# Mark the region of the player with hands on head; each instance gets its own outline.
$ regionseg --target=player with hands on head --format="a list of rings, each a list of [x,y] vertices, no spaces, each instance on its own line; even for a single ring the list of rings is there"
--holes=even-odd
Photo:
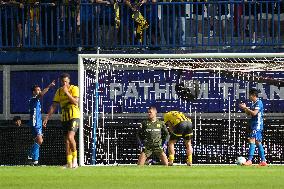
[[[67,72],[60,75],[61,86],[56,92],[54,97],[53,102],[45,119],[43,123],[45,127],[48,121],[53,113],[54,113],[56,109],[58,104],[60,104],[61,110],[61,123],[62,123],[65,140],[66,148],[66,155],[67,163],[66,168],[78,168],[77,155],[77,148],[76,144],[75,135],[79,127],[80,110],[79,109],[79,90],[78,86],[72,85],[70,83],[70,76]]]

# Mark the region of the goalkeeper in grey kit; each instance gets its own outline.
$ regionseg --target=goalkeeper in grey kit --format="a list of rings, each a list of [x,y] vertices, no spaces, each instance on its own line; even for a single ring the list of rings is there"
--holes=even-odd
[[[169,135],[168,131],[164,122],[157,119],[157,111],[156,107],[151,106],[148,110],[148,119],[142,122],[137,135],[139,145],[142,147],[142,150],[139,157],[137,165],[144,165],[147,158],[153,154],[154,154],[159,157],[162,165],[168,165],[168,160],[166,155],[163,149],[166,145],[169,139]]]

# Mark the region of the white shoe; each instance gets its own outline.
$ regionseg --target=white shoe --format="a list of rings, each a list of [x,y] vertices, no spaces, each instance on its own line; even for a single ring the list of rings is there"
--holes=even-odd
[[[71,164],[66,164],[64,165],[63,165],[62,169],[66,169],[73,168],[73,165]]]
[[[72,162],[72,168],[78,168],[77,158],[74,158]]]

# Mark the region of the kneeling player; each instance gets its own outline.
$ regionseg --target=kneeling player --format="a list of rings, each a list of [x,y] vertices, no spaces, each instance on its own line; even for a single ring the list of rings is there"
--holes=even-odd
[[[185,142],[186,148],[187,161],[187,165],[191,166],[192,164],[192,151],[191,140],[193,136],[192,124],[191,119],[186,117],[183,113],[176,111],[170,111],[164,115],[164,121],[169,128],[170,133],[169,148],[169,166],[173,165],[175,151],[174,148],[174,144],[181,138],[183,138]]]
[[[142,150],[138,160],[138,165],[144,165],[147,158],[153,154],[154,154],[160,158],[162,164],[164,165],[168,165],[168,162],[166,154],[164,153],[163,146],[166,146],[161,144],[166,144],[168,140],[169,136],[169,134],[165,125],[164,122],[157,119],[157,111],[156,107],[150,107],[148,110],[148,119],[143,122],[142,123],[137,135],[139,144],[142,148]]]

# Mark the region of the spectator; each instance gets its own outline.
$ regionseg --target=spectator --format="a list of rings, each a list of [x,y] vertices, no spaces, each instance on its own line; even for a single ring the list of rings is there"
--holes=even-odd
[[[274,35],[272,32],[272,23],[273,25],[272,18],[273,13],[274,15],[275,0],[258,0],[259,5],[258,12],[258,22],[260,26],[260,31],[264,31],[264,36],[260,36],[266,38],[266,41],[268,37],[273,37],[274,39]]]
[[[97,15],[99,16],[99,31],[98,35],[99,44],[101,45],[105,45],[109,47],[112,47],[115,43],[116,45],[116,35],[114,27],[115,23],[115,19],[114,17],[115,15],[113,7],[114,3],[114,1],[112,0],[96,0],[96,3],[99,5],[98,8],[99,11]]]
[[[39,5],[39,1],[37,0],[27,0],[27,2],[25,6],[26,10],[26,14],[25,33],[25,37],[27,40],[28,45],[34,46],[39,45],[39,17],[40,15],[39,10],[40,12]]]
[[[13,125],[17,127],[20,127],[22,125],[22,121],[20,116],[14,116],[13,119]]]
[[[162,31],[164,36],[163,36],[165,41],[164,44],[167,45],[173,45],[175,42],[175,37],[174,37],[176,30],[176,19],[175,8],[175,4],[169,3],[172,1],[170,0],[162,0],[167,4],[163,4],[162,7]]]
[[[204,34],[202,30],[202,18],[204,18],[205,8],[205,4],[201,3],[196,3],[199,2],[204,2],[207,0],[194,0],[192,1],[197,2],[193,4],[193,10],[192,12],[195,16],[195,20],[197,23],[198,27],[196,33],[197,33],[196,40],[196,45],[203,45],[203,36]]]
[[[14,2],[16,3],[14,4],[17,4],[18,8],[16,13],[17,13],[16,17],[17,27],[17,35],[18,33],[17,40],[17,47],[22,47],[23,45],[23,31],[24,19],[23,21],[25,13],[24,8],[24,0],[18,0]]]
[[[94,13],[96,13],[95,9],[96,7],[92,5],[93,1],[87,0],[80,0],[80,13],[79,11],[80,17],[80,23],[81,41],[82,39],[81,43],[82,47],[90,47],[93,43],[94,45],[94,40],[92,39],[92,35],[95,35],[96,31],[97,31],[96,28],[92,28],[92,25],[95,24],[91,21],[94,21]],[[91,33],[94,32],[93,34]]]
[[[177,28],[176,39],[176,43],[180,46],[184,46],[186,42],[186,34],[185,30],[186,20],[186,8],[185,4],[177,4],[175,8],[177,19]],[[186,2],[183,0],[179,0],[176,2]],[[184,47],[180,48],[183,49],[184,49]]]
[[[236,37],[240,36],[241,28],[241,18],[243,14],[243,2],[234,2],[234,36]]]
[[[59,35],[58,37],[60,41],[59,43],[65,45],[74,46],[76,41],[75,41],[77,26],[76,22],[77,10],[77,0],[76,1],[70,0],[61,0],[60,9],[60,14],[59,31]]]
[[[275,28],[277,35],[278,42],[283,41],[284,41],[284,34],[283,36],[284,32],[284,1],[278,1],[275,6],[274,23],[275,25],[279,27],[275,27]],[[284,46],[283,44],[281,48],[284,48]]]
[[[40,0],[40,4],[41,10],[40,14],[41,24],[41,32],[42,40],[41,40],[44,46],[49,47],[55,47],[56,44],[57,46],[57,36],[58,38],[57,31],[57,16],[56,5],[57,1],[53,0]]]
[[[229,11],[228,7],[228,3],[218,3],[218,21],[222,23],[218,25],[221,25],[222,26],[221,29],[222,30],[218,32],[222,33],[218,35],[222,38],[223,42],[223,44],[226,44],[227,39],[226,38],[226,31],[225,31],[227,27],[225,26],[228,25],[226,26],[230,25],[225,23],[227,23],[228,19]],[[227,47],[229,47],[228,45]]]
[[[147,1],[148,3],[148,4],[144,6],[141,7],[141,11],[142,13],[146,12],[145,18],[149,21],[149,28],[146,32],[147,37],[150,41],[150,42],[146,44],[151,46],[149,47],[152,49],[157,49],[157,47],[156,46],[160,44],[160,24],[158,16],[158,5],[156,5],[157,1],[158,0],[146,0],[145,4]]]
[[[249,37],[249,44],[251,45],[251,49],[255,49],[257,47],[254,45],[256,41],[255,24],[257,17],[258,9],[257,9],[255,0],[245,0],[244,2],[245,6],[245,10],[243,15],[244,19],[244,27],[241,29],[244,30],[243,35],[243,40],[245,40],[245,37]]]
[[[16,18],[15,20],[17,13],[17,6],[14,1],[6,0],[2,0],[1,2],[0,0],[1,8],[1,26],[5,26],[6,27],[1,27],[2,39],[2,46],[7,47],[12,47],[15,45],[16,23]]]
[[[149,26],[148,22],[147,21],[144,17],[139,9],[140,9],[141,5],[143,5],[148,0],[143,0],[139,2],[137,2],[129,0],[124,0],[124,2],[129,9],[127,10],[128,12],[128,18],[130,18],[131,17],[134,21],[135,22],[131,25],[134,26],[135,26],[136,30],[136,36],[135,36],[138,43],[142,43],[143,39],[143,31],[147,29]],[[131,28],[133,28],[132,32],[133,34],[134,28],[134,27]],[[133,36],[132,34],[131,36]]]

